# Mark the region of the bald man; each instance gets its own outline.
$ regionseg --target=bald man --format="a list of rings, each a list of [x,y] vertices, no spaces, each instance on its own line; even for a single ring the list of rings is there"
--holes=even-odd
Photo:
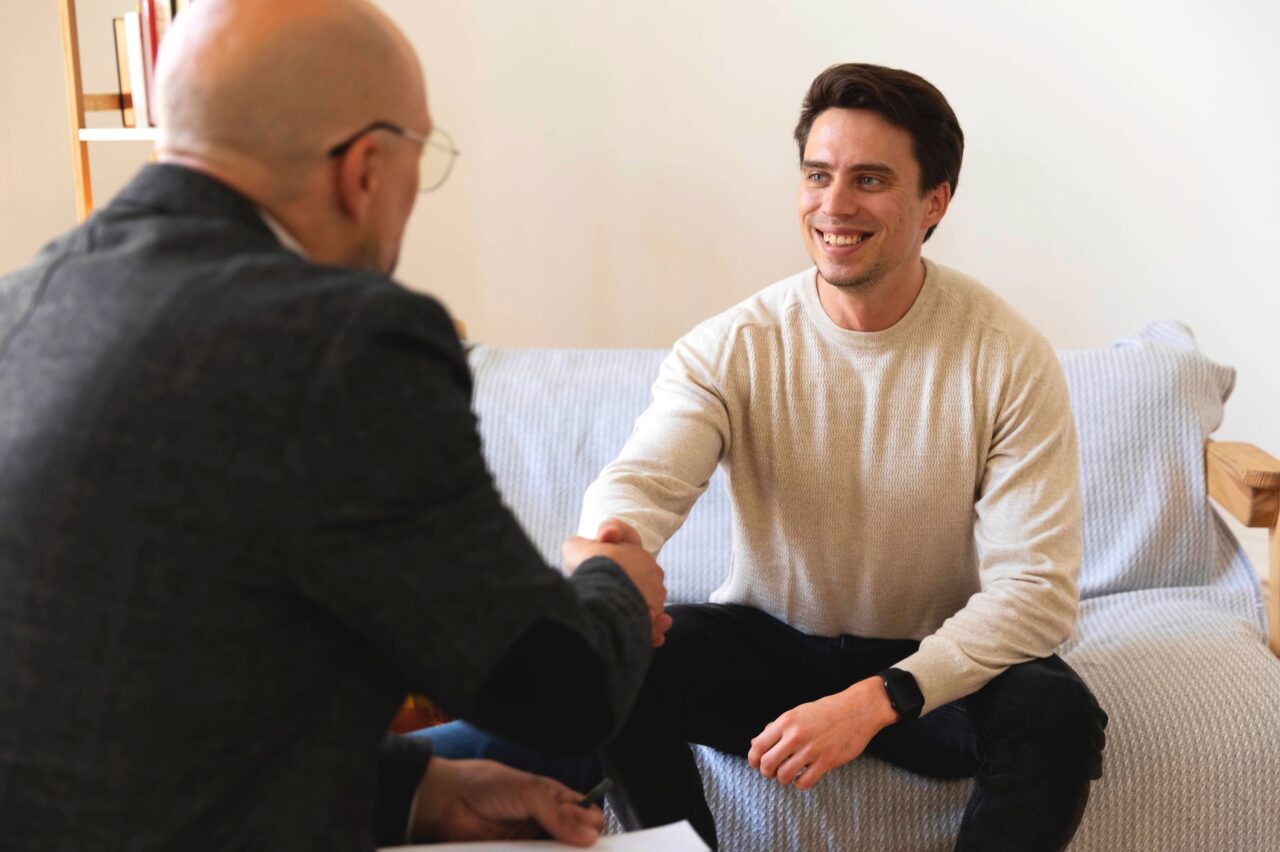
[[[599,836],[601,811],[577,807],[573,790],[492,763],[432,759],[425,744],[383,737],[406,691],[428,693],[448,710],[518,742],[571,754],[596,748],[622,723],[664,629],[662,571],[636,543],[566,542],[570,579],[546,565],[493,489],[469,407],[469,373],[451,322],[441,305],[390,280],[419,186],[419,162],[433,130],[419,64],[401,32],[364,0],[203,0],[177,18],[159,62],[160,154],[107,207],[0,282],[0,841],[5,849],[365,849],[412,839],[478,839],[545,832],[582,846]]]

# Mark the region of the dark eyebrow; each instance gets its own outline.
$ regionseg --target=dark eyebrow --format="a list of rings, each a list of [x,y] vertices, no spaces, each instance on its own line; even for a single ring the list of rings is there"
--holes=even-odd
[[[881,174],[891,176],[896,175],[895,170],[887,164],[874,162],[857,163],[847,167],[846,171],[853,172],[865,172]],[[831,165],[823,161],[811,160],[803,160],[801,164],[802,169],[818,169],[828,171],[832,170]]]

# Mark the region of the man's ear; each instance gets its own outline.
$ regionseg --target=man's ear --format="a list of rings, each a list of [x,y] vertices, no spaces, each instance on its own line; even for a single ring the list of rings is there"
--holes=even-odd
[[[380,182],[383,154],[381,146],[373,133],[359,138],[340,158],[336,173],[336,192],[341,211],[346,216],[358,223],[363,222],[369,213],[373,194]]]
[[[952,195],[951,185],[949,181],[944,181],[931,189],[925,194],[926,210],[923,225],[926,230],[937,225],[946,214]]]

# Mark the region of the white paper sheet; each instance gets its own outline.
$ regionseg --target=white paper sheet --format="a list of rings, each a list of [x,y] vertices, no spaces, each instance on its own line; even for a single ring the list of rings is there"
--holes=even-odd
[[[623,834],[602,836],[596,844],[590,848],[592,852],[701,852],[707,852],[708,848],[686,820],[666,826]],[[527,840],[523,841],[500,841],[453,843],[395,847],[396,852],[439,852],[450,850],[513,852],[520,850],[564,850],[578,848],[550,840]]]

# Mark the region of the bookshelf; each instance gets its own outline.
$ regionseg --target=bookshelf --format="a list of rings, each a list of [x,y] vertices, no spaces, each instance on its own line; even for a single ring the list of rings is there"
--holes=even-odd
[[[157,137],[157,128],[90,128],[86,126],[86,114],[98,112],[118,112],[133,105],[118,93],[85,93],[83,88],[76,6],[76,0],[58,0],[60,16],[61,36],[66,84],[69,127],[71,138],[72,167],[78,221],[85,220],[93,209],[89,142],[154,141]]]
[[[67,95],[67,103],[71,140],[72,170],[75,188],[77,221],[83,222],[93,210],[89,143],[155,141],[158,137],[157,127],[135,128],[118,127],[92,128],[86,126],[86,114],[97,112],[118,112],[133,105],[127,95],[123,97],[117,92],[103,93],[84,93],[82,80],[76,6],[76,0],[58,0]],[[454,320],[459,336],[465,340],[467,335],[465,322]]]

